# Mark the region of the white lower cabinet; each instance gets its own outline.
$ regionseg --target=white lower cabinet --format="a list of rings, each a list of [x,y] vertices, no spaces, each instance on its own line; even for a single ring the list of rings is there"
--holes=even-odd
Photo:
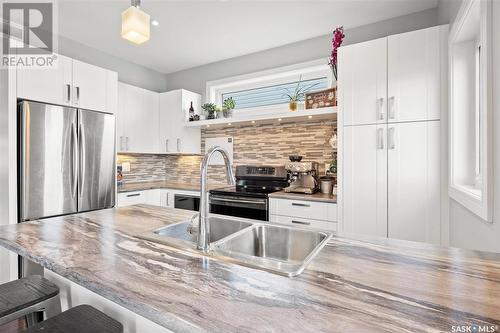
[[[119,193],[117,198],[117,207],[121,207],[126,206],[138,204],[147,204],[159,206],[162,206],[161,193],[162,190],[156,189],[151,190],[137,191],[131,192]]]
[[[296,217],[276,215],[270,215],[270,222],[279,224],[288,225],[305,228],[309,228],[316,229],[332,231],[337,231],[337,224],[336,222],[316,220],[307,218]]]
[[[342,178],[341,193],[342,201],[343,231],[348,233],[374,235],[387,238],[387,146],[386,142],[387,130],[387,124],[374,125],[346,126],[343,130]]]
[[[120,207],[138,204],[146,204],[164,207],[175,208],[175,196],[178,195],[199,196],[199,191],[192,191],[169,189],[152,189],[150,190],[136,191],[132,192],[118,193],[117,202],[117,207]]]
[[[425,121],[395,124],[390,124],[388,128],[389,136],[388,159],[388,237],[392,238],[440,244],[440,185],[441,155],[440,144],[440,121]]]
[[[146,191],[135,191],[137,192],[132,192],[118,193],[116,207],[120,207],[138,204],[142,204],[146,203],[147,195]]]
[[[333,203],[311,201],[299,200],[280,199],[270,198],[269,205],[270,222],[274,223],[297,226],[297,227],[335,231],[337,230],[337,205]]]

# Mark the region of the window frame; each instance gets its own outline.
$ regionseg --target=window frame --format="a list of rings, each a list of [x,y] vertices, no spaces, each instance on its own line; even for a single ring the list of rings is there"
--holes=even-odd
[[[222,105],[222,94],[238,91],[247,90],[292,82],[296,82],[301,74],[303,81],[323,77],[327,77],[327,85],[331,87],[333,75],[326,59],[316,60],[268,70],[230,77],[218,80],[210,81],[206,82],[206,101],[209,103],[214,103],[218,105]],[[243,118],[255,115],[263,115],[281,113],[287,110],[289,103],[271,105],[239,109],[236,107],[233,117],[238,118]]]
[[[483,220],[489,222],[493,222],[493,156],[492,151],[493,145],[492,136],[492,100],[493,96],[492,79],[492,50],[491,46],[492,26],[492,5],[491,0],[465,0],[460,8],[457,18],[451,29],[449,37],[449,75],[450,79],[449,100],[450,121],[449,126],[449,185],[448,192],[450,197]],[[480,146],[475,153],[475,157],[474,166],[479,168],[478,177],[474,180],[474,184],[467,185],[456,182],[455,161],[454,153],[456,146],[454,138],[457,134],[457,130],[454,125],[455,121],[454,94],[454,77],[453,73],[454,59],[453,47],[466,23],[473,7],[477,2],[480,7],[480,36],[479,45],[481,46],[479,64],[479,90],[470,92],[479,96],[474,109],[475,119],[479,120],[479,124],[473,124],[478,133],[475,144]]]

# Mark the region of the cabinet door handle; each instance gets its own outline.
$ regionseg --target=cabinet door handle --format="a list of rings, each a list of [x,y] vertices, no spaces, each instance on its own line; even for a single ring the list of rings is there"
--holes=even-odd
[[[384,149],[384,141],[383,132],[383,128],[378,128],[377,131],[377,149]]]
[[[142,195],[139,193],[136,193],[132,194],[127,194],[126,197],[136,197]]]
[[[391,150],[395,149],[395,129],[396,128],[393,127],[389,128],[389,137],[388,141],[389,141],[388,145],[388,149],[392,149]]]
[[[310,207],[310,204],[296,203],[292,203],[292,206],[306,207]]]
[[[389,99],[389,119],[395,119],[395,96],[391,96]]]
[[[309,222],[307,222],[295,220],[290,221],[295,224],[308,225],[312,224]]]
[[[123,151],[123,136],[120,136],[120,151]]]
[[[166,139],[165,142],[165,151],[168,152],[169,152],[169,139]]]
[[[169,193],[167,193],[166,196],[166,205],[168,208],[169,204]]]
[[[71,86],[70,84],[66,84],[67,101],[69,104],[71,101]]]
[[[80,88],[81,87],[77,86],[75,87],[76,101],[78,104],[80,100]]]
[[[129,151],[129,138],[127,135],[125,138],[125,145],[126,151]]]
[[[179,138],[177,138],[177,152],[180,152],[181,150],[181,139]]]
[[[384,99],[383,97],[378,99],[378,105],[377,103],[378,110],[379,120],[384,120],[385,116],[384,110],[383,105],[384,107]]]

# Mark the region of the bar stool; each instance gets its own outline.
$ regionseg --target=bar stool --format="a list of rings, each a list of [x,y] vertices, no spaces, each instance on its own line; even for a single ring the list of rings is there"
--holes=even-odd
[[[28,323],[28,329],[22,332],[65,333],[85,333],[89,332],[96,333],[122,333],[124,325],[89,305],[79,305],[61,313],[61,304],[59,294],[59,288],[50,281],[41,276],[34,275],[0,285],[0,326],[11,321],[26,315]],[[47,319],[36,324],[35,317],[36,312],[45,312],[45,317]]]
[[[65,333],[69,332],[74,333],[123,333],[123,325],[119,322],[108,316],[100,311],[89,305],[79,305],[61,313],[53,317],[39,323],[22,332],[27,333],[33,333],[37,332],[42,333]]]
[[[45,317],[49,318],[61,313],[61,304],[59,296],[59,288],[54,284],[40,275],[35,275],[6,283],[0,285],[0,326],[15,319],[26,316],[28,322],[28,326],[35,324],[35,316],[36,312],[45,312]]]

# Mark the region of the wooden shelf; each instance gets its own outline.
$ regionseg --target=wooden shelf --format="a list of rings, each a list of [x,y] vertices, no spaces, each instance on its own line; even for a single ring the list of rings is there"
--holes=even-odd
[[[293,112],[289,111],[265,115],[257,115],[249,117],[242,117],[222,118],[189,122],[184,125],[187,127],[198,127],[215,128],[235,126],[233,127],[257,125],[270,124],[288,123],[301,121],[336,120],[337,112],[337,107],[329,107],[327,108],[322,108],[306,110],[300,110]]]

